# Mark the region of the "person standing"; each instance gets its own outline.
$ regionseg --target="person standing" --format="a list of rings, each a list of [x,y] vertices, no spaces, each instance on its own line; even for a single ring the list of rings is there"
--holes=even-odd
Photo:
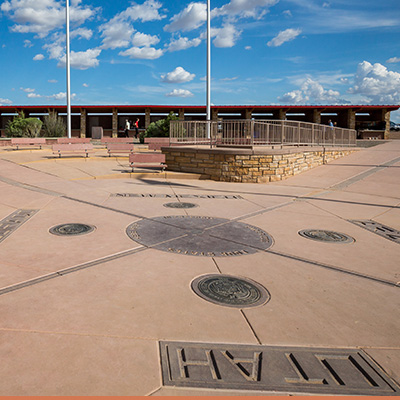
[[[137,139],[139,136],[139,118],[137,118],[135,124],[135,138]]]
[[[129,137],[130,123],[128,119],[126,119],[125,124],[125,128],[124,133],[125,131],[125,137]]]

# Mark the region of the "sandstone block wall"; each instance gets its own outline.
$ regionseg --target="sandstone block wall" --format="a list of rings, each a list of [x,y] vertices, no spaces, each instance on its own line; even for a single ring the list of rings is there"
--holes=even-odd
[[[355,149],[329,149],[324,152],[323,149],[302,151],[298,150],[294,152],[291,150],[287,152],[283,151],[274,152],[273,150],[268,153],[267,151],[262,154],[256,154],[251,150],[246,151],[242,150],[238,151],[239,154],[233,154],[231,149],[227,151],[216,149],[202,149],[169,147],[161,149],[166,155],[166,162],[168,166],[168,170],[182,172],[201,174],[204,178],[219,181],[251,183],[258,183],[273,182],[285,179],[289,177],[344,156],[356,151]]]

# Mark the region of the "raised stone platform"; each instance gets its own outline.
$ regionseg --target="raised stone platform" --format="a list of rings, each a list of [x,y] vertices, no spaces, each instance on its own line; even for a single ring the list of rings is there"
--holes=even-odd
[[[170,171],[197,173],[201,174],[204,179],[210,179],[218,181],[252,183],[262,183],[279,181],[289,177],[357,151],[357,148],[328,148],[318,147],[274,148],[256,147],[252,149],[232,148],[210,148],[206,146],[187,146],[183,147],[163,147],[162,151],[166,156],[166,162]]]

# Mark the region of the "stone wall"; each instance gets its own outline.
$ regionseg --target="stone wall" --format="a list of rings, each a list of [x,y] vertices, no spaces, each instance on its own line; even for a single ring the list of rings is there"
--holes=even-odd
[[[325,149],[320,148],[308,149],[303,151],[298,149],[279,150],[263,149],[259,150],[227,149],[204,149],[184,147],[170,147],[161,149],[166,156],[166,163],[170,171],[184,172],[201,174],[203,178],[219,181],[251,183],[258,183],[273,182],[285,179],[289,177],[357,151],[355,148],[347,149]]]

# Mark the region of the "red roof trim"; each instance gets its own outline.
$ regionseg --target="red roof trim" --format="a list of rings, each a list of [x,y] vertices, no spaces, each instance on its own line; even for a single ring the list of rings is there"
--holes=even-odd
[[[261,109],[320,109],[324,110],[345,109],[386,109],[394,111],[399,109],[400,105],[214,105],[210,108],[219,110],[228,109],[250,109],[254,110]],[[189,109],[197,109],[206,110],[206,105],[72,105],[71,108],[77,110],[82,108],[87,110],[94,109],[105,109],[112,110],[114,107],[120,110],[127,109],[144,109],[149,108],[153,110],[160,109],[166,110]],[[45,110],[50,109],[65,109],[67,105],[5,105],[0,106],[0,110],[31,109],[41,109]]]

